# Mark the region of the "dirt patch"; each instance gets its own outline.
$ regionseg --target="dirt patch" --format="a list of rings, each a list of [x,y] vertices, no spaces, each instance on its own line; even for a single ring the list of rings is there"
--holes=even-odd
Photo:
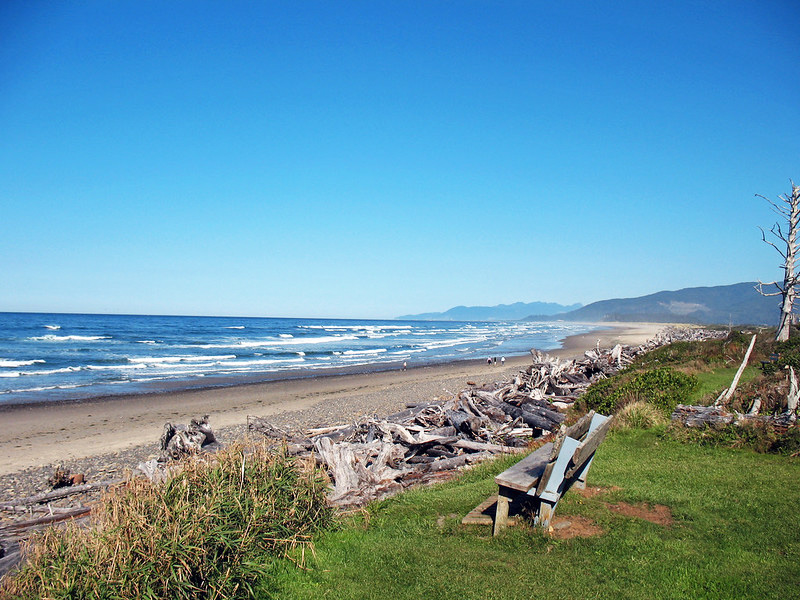
[[[565,517],[556,518],[551,522],[550,531],[550,537],[557,539],[569,539],[577,537],[591,537],[603,534],[604,530],[595,522],[587,518],[580,516],[573,515]]]
[[[583,489],[573,487],[571,490],[584,498],[592,498],[622,489],[616,486],[605,487],[594,486],[588,486]]]
[[[620,502],[616,504],[608,505],[609,509],[623,515],[643,519],[653,523],[667,527],[671,526],[674,522],[669,507],[662,505],[652,505],[644,504],[632,505],[624,502]]]

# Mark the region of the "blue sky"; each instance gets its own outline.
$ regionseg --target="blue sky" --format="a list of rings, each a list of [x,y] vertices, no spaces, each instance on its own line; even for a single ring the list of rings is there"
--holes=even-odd
[[[756,225],[770,226],[775,218],[757,192],[773,198],[790,190],[789,179],[800,180],[800,44],[795,33],[800,7],[795,1],[729,2],[153,2],[0,2],[0,310],[319,317],[384,317],[470,305],[539,301],[569,303],[648,294],[659,290],[777,278],[780,259],[760,238]]]

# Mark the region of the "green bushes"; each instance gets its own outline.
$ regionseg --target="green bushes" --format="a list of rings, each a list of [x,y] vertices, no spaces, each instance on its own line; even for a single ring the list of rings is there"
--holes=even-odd
[[[76,525],[62,530],[50,529],[33,544],[28,563],[13,580],[6,583],[8,596],[22,598],[181,598],[230,598],[253,597],[255,584],[269,573],[271,559],[285,554],[295,547],[310,544],[310,535],[331,524],[332,512],[325,500],[325,482],[311,465],[302,466],[284,453],[273,452],[260,445],[251,449],[239,444],[210,458],[193,460],[161,487],[142,480],[131,480],[123,488],[109,495],[96,515],[93,529],[79,529]]]
[[[759,453],[766,453],[788,455],[796,455],[800,450],[800,428],[793,426],[784,432],[769,423],[755,421],[721,426],[687,427],[677,424],[670,425],[664,434],[666,438],[686,443],[690,442],[704,446],[735,448],[747,448]]]
[[[613,414],[626,405],[638,401],[644,401],[658,408],[665,413],[671,412],[678,403],[684,401],[699,384],[695,376],[685,374],[668,367],[660,367],[640,372],[624,372],[608,379],[595,383],[579,401],[582,410],[595,410],[603,414]]]

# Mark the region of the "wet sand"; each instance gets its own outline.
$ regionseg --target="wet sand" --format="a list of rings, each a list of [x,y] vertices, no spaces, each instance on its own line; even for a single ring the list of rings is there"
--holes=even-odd
[[[155,455],[164,422],[187,423],[193,417],[209,414],[212,427],[224,442],[242,433],[248,416],[266,417],[280,427],[297,427],[341,423],[365,414],[386,415],[404,408],[407,402],[427,401],[463,389],[469,381],[480,383],[508,379],[531,363],[530,355],[507,357],[505,365],[489,366],[483,359],[381,372],[326,375],[198,390],[187,390],[54,404],[20,405],[0,408],[3,433],[0,443],[0,477],[28,469],[39,469],[55,463],[68,464],[91,457],[126,454],[132,461]],[[547,352],[562,358],[577,357],[595,346],[610,347],[618,343],[637,345],[652,337],[667,324],[614,323],[601,325],[604,329],[565,338],[560,349]]]

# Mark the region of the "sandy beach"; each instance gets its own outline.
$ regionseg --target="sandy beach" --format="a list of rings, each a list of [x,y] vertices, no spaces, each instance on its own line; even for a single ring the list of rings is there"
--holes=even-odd
[[[119,397],[70,403],[23,405],[0,408],[4,434],[0,440],[0,485],[7,492],[14,492],[15,473],[52,470],[51,465],[61,463],[75,471],[95,475],[119,474],[123,468],[133,468],[138,461],[156,456],[164,422],[186,423],[194,417],[210,414],[210,424],[224,443],[245,432],[248,416],[268,417],[276,426],[291,428],[339,423],[367,414],[385,415],[403,409],[407,402],[424,401],[461,390],[470,380],[477,383],[507,379],[531,363],[530,355],[507,357],[505,366],[489,366],[483,359],[381,372],[330,375],[238,385],[227,387]],[[651,338],[667,325],[642,323],[604,323],[601,330],[565,338],[560,349],[547,352],[562,358],[572,358],[595,346],[610,347],[618,343],[637,345]]]

